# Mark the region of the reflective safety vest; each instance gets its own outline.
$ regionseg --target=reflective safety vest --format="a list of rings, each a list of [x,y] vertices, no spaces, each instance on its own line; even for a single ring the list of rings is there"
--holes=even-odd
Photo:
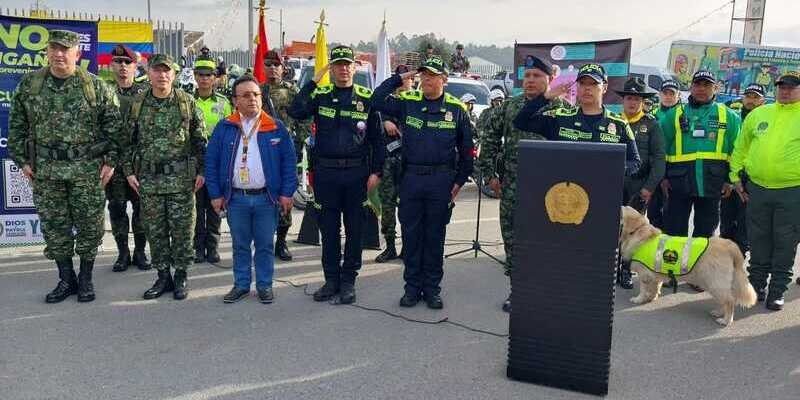
[[[666,162],[683,162],[701,160],[714,160],[729,161],[730,155],[724,151],[725,137],[727,129],[727,107],[723,104],[717,104],[718,109],[717,128],[715,144],[715,151],[698,151],[684,154],[683,143],[683,134],[685,130],[689,130],[690,126],[684,113],[684,105],[677,106],[674,123],[675,125],[675,154],[666,154]],[[690,135],[694,133],[689,132]]]
[[[709,243],[709,238],[697,238],[675,237],[661,234],[643,244],[634,252],[632,260],[642,264],[652,271],[658,273],[667,275],[680,276],[690,273],[697,261],[704,253],[708,247]]]

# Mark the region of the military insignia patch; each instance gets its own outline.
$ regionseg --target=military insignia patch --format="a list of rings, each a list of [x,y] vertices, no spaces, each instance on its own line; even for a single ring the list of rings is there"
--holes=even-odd
[[[677,263],[678,259],[678,254],[676,251],[672,250],[665,250],[662,256],[663,261],[668,264],[673,264]]]
[[[762,122],[758,124],[756,132],[758,134],[762,134],[768,129],[769,125],[769,123],[765,121]]]
[[[608,133],[614,135],[616,135],[617,131],[616,125],[614,123],[610,123],[607,128]]]
[[[447,111],[444,117],[444,120],[447,122],[452,122],[453,120],[453,114],[451,111]]]
[[[364,106],[363,102],[360,101],[356,103],[356,110],[359,112],[363,112],[364,110]]]
[[[640,133],[647,133],[648,130],[647,126],[643,124],[644,125],[641,125],[639,129]]]
[[[581,225],[589,209],[590,201],[588,193],[578,184],[571,182],[561,182],[552,186],[545,195],[545,207],[550,221],[555,223]]]

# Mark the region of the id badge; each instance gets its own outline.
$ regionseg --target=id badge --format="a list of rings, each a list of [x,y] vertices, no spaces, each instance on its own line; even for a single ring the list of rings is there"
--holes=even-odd
[[[705,137],[705,131],[702,129],[695,129],[693,132],[693,137],[696,138],[701,138]]]
[[[240,180],[242,184],[248,184],[249,182],[249,171],[247,167],[241,167],[239,170],[239,174]]]

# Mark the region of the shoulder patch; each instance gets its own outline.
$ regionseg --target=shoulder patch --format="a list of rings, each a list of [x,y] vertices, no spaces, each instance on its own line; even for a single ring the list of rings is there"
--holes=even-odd
[[[408,90],[410,91],[400,92],[399,97],[405,100],[420,101],[422,100],[422,92],[418,90]]]
[[[445,103],[453,104],[459,106],[460,108],[466,112],[468,110],[466,105],[458,99],[448,93],[445,93]]]
[[[359,96],[367,99],[371,98],[373,91],[365,87],[355,84],[354,83],[354,88],[355,94]]]
[[[311,97],[313,98],[318,95],[321,95],[331,93],[333,90],[333,85],[331,84],[326,84],[328,85],[319,86],[311,93]]]

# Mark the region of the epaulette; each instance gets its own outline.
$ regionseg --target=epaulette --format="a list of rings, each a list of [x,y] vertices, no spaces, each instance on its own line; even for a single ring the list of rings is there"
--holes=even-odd
[[[355,94],[359,96],[367,99],[371,98],[373,91],[365,87],[359,85],[354,83],[353,87],[354,87]]]
[[[457,98],[453,96],[448,93],[445,93],[445,103],[448,103],[456,105],[463,109],[466,113],[468,111],[467,106]]]
[[[405,100],[420,101],[422,100],[423,96],[422,92],[419,90],[410,90],[408,91],[400,92],[399,97]]]
[[[311,94],[311,98],[313,98],[318,95],[322,95],[330,93],[333,91],[333,86],[332,84],[328,84],[326,85],[318,86]]]

